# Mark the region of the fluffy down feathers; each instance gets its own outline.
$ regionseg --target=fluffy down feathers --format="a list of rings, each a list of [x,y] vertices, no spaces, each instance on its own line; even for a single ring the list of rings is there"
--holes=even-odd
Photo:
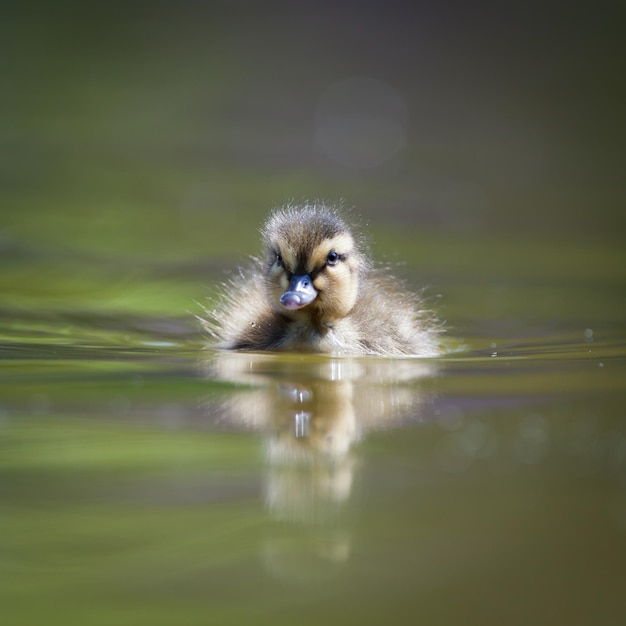
[[[438,327],[430,313],[424,309],[418,295],[408,292],[399,281],[380,269],[373,269],[366,255],[364,243],[357,231],[350,229],[337,209],[323,204],[311,204],[302,206],[290,206],[273,212],[263,228],[264,256],[256,259],[227,284],[216,308],[208,311],[202,321],[218,348],[253,351],[272,350],[353,354],[433,356],[439,354]]]

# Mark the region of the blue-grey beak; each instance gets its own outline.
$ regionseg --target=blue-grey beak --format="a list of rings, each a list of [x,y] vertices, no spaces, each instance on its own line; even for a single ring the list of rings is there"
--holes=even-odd
[[[313,286],[311,278],[307,275],[292,275],[288,288],[282,295],[280,299],[281,304],[286,308],[290,310],[296,310],[304,307],[311,303],[317,296],[317,292]]]

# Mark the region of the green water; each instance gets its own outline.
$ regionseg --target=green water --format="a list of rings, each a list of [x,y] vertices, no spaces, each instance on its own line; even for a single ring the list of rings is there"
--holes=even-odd
[[[0,602],[3,625],[381,624],[619,624],[626,613],[626,284],[622,111],[615,93],[617,20],[573,12],[537,22],[533,12],[487,17],[480,12],[391,14],[364,7],[358,17],[330,3],[296,11],[279,2],[203,8],[199,4],[116,6],[94,13],[63,7],[7,10],[1,22],[3,93],[0,186]],[[233,267],[258,250],[258,228],[271,205],[303,197],[345,198],[367,224],[374,254],[426,295],[446,326],[446,355],[428,360],[219,353],[208,349],[195,318]],[[354,122],[345,78],[366,75],[381,83],[349,83],[351,90],[382,89],[382,137],[360,125],[352,138],[340,134]],[[343,121],[332,135],[321,113],[333,105]]]

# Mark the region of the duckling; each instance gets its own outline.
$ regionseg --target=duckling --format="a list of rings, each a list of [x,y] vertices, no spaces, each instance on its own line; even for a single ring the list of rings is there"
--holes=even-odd
[[[399,281],[382,270],[374,268],[368,258],[363,239],[356,230],[350,228],[337,208],[323,204],[307,204],[303,206],[289,205],[272,213],[262,229],[265,253],[226,285],[221,302],[201,320],[219,348],[252,351],[270,350],[340,354],[403,355],[433,356],[439,353],[437,325],[430,314],[422,308],[419,296],[406,291]]]

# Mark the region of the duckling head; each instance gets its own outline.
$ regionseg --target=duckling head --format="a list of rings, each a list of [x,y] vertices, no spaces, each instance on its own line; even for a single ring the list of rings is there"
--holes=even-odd
[[[365,259],[358,246],[358,241],[344,221],[335,210],[324,205],[307,205],[303,207],[291,207],[273,212],[262,230],[267,253],[266,287],[273,310],[288,318],[317,320],[320,324],[329,324],[348,315],[356,303],[360,280],[366,269]]]

